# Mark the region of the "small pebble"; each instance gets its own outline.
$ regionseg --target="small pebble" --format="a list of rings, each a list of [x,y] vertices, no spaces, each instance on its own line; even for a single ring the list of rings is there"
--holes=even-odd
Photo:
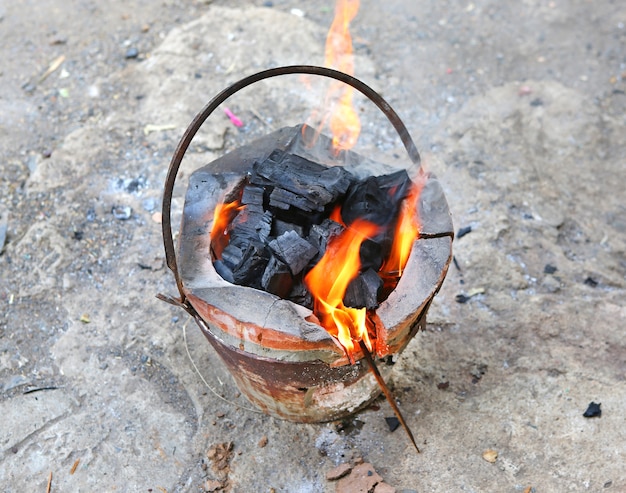
[[[127,59],[134,59],[138,57],[139,53],[138,49],[134,47],[130,47],[126,52],[125,57]]]
[[[267,445],[268,441],[268,440],[267,436],[264,436],[259,440],[258,445],[261,448],[263,448]]]
[[[112,211],[113,216],[117,219],[120,220],[127,220],[131,217],[132,213],[132,208],[128,206],[124,206],[118,205],[117,206],[113,206]]]
[[[492,449],[488,449],[483,452],[482,456],[484,460],[491,463],[495,463],[498,457],[498,452]]]
[[[557,271],[557,267],[550,264],[545,264],[543,272],[546,274],[553,274]]]

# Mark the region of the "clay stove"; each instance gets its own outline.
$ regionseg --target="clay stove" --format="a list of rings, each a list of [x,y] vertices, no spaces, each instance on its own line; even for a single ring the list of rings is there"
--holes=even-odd
[[[215,108],[236,91],[261,79],[285,73],[312,73],[341,80],[361,91],[383,110],[399,133],[414,163],[420,157],[400,119],[377,94],[358,80],[336,71],[314,67],[298,66],[266,71],[242,80],[216,97],[196,118],[183,137],[171,164],[164,196],[163,232],[168,264],[175,275],[181,298],[174,301],[190,313],[229,369],[242,393],[262,410],[270,415],[298,422],[318,422],[339,419],[364,407],[379,395],[380,387],[360,352],[356,354],[354,363],[323,327],[315,323],[310,309],[265,291],[227,282],[216,271],[211,254],[211,236],[215,208],[236,194],[255,162],[261,162],[278,149],[325,165],[342,166],[355,175],[380,175],[388,171],[385,166],[349,151],[333,152],[330,140],[322,135],[316,136],[316,145],[310,146],[313,129],[304,125],[284,128],[233,151],[191,174],[186,195],[177,256],[171,235],[170,214],[171,191],[182,157],[197,130]],[[383,376],[390,372],[395,358],[425,324],[428,307],[443,282],[450,261],[453,229],[447,204],[441,187],[435,176],[419,172],[423,186],[418,200],[419,234],[412,246],[409,259],[395,288],[375,310],[377,331],[374,355]]]

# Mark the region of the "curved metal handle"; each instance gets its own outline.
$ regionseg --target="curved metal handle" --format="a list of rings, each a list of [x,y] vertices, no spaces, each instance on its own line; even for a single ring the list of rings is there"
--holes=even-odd
[[[175,151],[171,161],[165,183],[162,207],[162,231],[167,265],[174,274],[179,292],[181,296],[180,303],[185,304],[185,298],[182,282],[178,270],[174,244],[171,227],[171,203],[174,184],[183,158],[192,140],[202,125],[218,106],[240,90],[256,82],[273,77],[290,74],[310,74],[335,79],[353,87],[367,97],[383,112],[397,132],[412,162],[419,168],[420,164],[420,155],[406,127],[397,114],[385,100],[370,87],[358,79],[337,70],[317,66],[301,65],[294,65],[265,70],[239,80],[216,95],[197,115],[192,121],[183,135]]]

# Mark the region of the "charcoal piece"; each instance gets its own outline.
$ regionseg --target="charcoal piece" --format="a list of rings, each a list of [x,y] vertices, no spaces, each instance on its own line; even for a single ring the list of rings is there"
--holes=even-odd
[[[459,239],[473,231],[471,224],[470,226],[463,227],[459,229],[457,233],[456,238]]]
[[[543,272],[546,274],[553,274],[557,271],[557,267],[550,264],[545,264]]]
[[[222,257],[221,259],[225,266],[226,266],[231,270],[238,265],[241,261],[243,257],[243,250],[236,245],[235,243],[231,242],[226,246],[222,252]]]
[[[307,199],[307,198],[287,190],[280,188],[274,188],[270,194],[269,206],[284,210],[290,210],[292,207],[307,212],[311,212],[317,210],[324,210],[319,208],[319,205],[314,202]]]
[[[272,225],[271,236],[276,237],[280,236],[288,231],[295,231],[299,236],[304,237],[304,228],[300,225],[278,219],[275,218]]]
[[[313,309],[313,300],[312,296],[301,279],[295,277],[294,284],[287,298],[288,299],[295,303],[310,309]]]
[[[341,167],[327,167],[281,150],[277,149],[262,163],[255,162],[250,176],[250,183],[254,185],[271,186],[293,194],[302,198],[304,203],[313,210],[322,211],[326,205],[334,201],[346,192],[353,180],[352,175]],[[297,205],[290,202],[286,203],[290,205]],[[277,202],[286,205],[282,201]]]
[[[385,257],[386,250],[383,246],[385,242],[383,241],[379,242],[368,238],[367,240],[363,241],[360,247],[360,254],[361,270],[373,269],[374,271],[378,271],[382,265]]]
[[[390,432],[394,432],[395,430],[399,428],[400,424],[399,418],[395,417],[385,417],[385,420],[389,428]]]
[[[584,413],[583,412],[583,417],[589,418],[594,417],[600,417],[602,413],[601,408],[601,404],[600,403],[596,403],[592,401],[588,406],[588,407]]]
[[[273,217],[271,211],[262,212],[246,207],[235,217],[231,223],[230,235],[232,244],[236,237],[240,241],[245,240],[266,242],[270,234]]]
[[[282,298],[286,298],[290,292],[293,286],[293,277],[287,265],[279,260],[275,257],[271,256],[269,261],[262,276],[261,285],[264,290],[268,292],[276,295]]]
[[[403,170],[392,174],[375,177],[369,177],[352,185],[345,199],[341,209],[341,215],[344,222],[349,225],[359,218],[383,226],[391,225],[395,220],[402,201],[406,197],[412,182],[405,170]]]
[[[293,275],[299,274],[316,255],[318,251],[313,245],[301,237],[294,231],[288,231],[269,243],[269,247],[274,254],[282,261],[287,264]]]
[[[243,188],[241,199],[241,203],[245,205],[263,205],[264,191],[262,187],[248,185]]]
[[[232,270],[228,267],[226,265],[223,260],[216,260],[213,264],[216,271],[223,279],[230,283],[234,283],[234,280]]]
[[[354,308],[361,308],[374,309],[378,307],[378,300],[383,288],[383,281],[379,276],[376,271],[372,269],[368,269],[353,279],[349,284],[346,290],[343,301],[346,306]]]
[[[244,252],[241,260],[237,266],[232,269],[233,273],[233,283],[243,285],[259,289],[261,289],[261,282],[263,274],[268,263],[270,255],[264,244],[257,241],[251,241]]]
[[[330,219],[326,219],[319,224],[312,225],[307,239],[312,245],[316,247],[319,252],[320,252],[320,258],[326,250],[328,243],[334,238],[340,235],[345,229],[342,225]]]

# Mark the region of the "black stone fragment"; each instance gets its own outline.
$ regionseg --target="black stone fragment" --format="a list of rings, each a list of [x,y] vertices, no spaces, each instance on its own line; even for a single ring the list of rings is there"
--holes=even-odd
[[[543,272],[546,274],[553,274],[557,271],[557,267],[550,264],[545,264]]]
[[[394,432],[400,425],[398,418],[394,416],[395,417],[385,417],[385,420],[389,428],[390,432]]]
[[[456,235],[456,238],[459,239],[468,234],[472,231],[472,226],[467,226],[459,229]]]
[[[597,287],[598,283],[599,282],[590,277],[587,277],[584,282],[585,285],[592,287]]]
[[[596,403],[592,401],[588,406],[588,407],[584,413],[583,412],[583,417],[589,418],[596,417],[600,417],[602,413],[601,408],[601,403]]]
[[[455,301],[458,303],[464,304],[465,303],[471,299],[470,297],[465,295],[466,294],[459,294],[455,296]]]

